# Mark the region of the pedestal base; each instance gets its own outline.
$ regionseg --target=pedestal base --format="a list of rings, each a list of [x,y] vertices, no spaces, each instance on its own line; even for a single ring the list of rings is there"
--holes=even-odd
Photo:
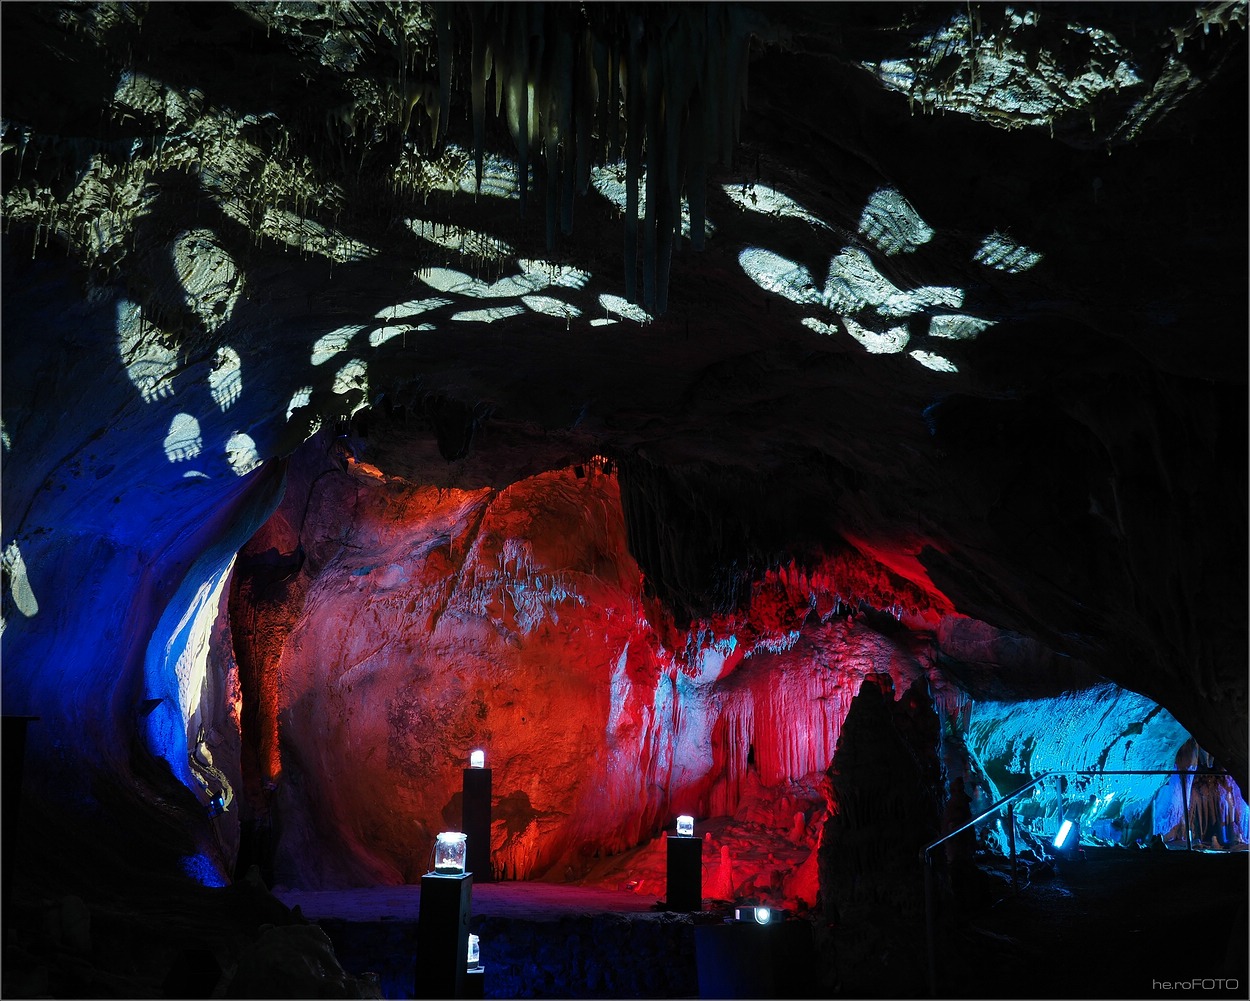
[[[666,903],[669,910],[688,912],[702,910],[702,838],[668,835],[667,840],[667,870]]]
[[[492,773],[490,768],[465,768],[463,772],[462,813],[462,831],[467,837],[467,849],[466,868],[479,884],[493,881],[491,853]]]
[[[466,962],[471,904],[472,876],[468,874],[448,875],[429,873],[422,877],[417,936],[414,998],[464,998]]]

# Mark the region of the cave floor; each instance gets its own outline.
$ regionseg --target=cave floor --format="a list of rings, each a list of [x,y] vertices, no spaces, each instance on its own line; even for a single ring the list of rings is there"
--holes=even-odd
[[[1086,847],[1083,859],[1058,863],[1054,877],[1034,882],[968,919],[944,924],[939,913],[938,996],[967,998],[1054,998],[1247,997],[1248,909],[1250,898],[1250,859],[1245,852],[1187,851],[1151,851]]]
[[[1244,852],[1156,852],[1090,847],[1081,861],[1060,862],[1051,878],[1035,881],[967,917],[938,913],[939,998],[1060,998],[1247,997],[1248,855]],[[647,937],[690,938],[690,918],[655,911],[656,898],[626,892],[533,881],[482,884],[473,888],[474,930],[482,933],[486,997],[698,997],[694,969],[680,975],[674,969],[645,989],[639,981],[577,983],[573,971],[557,969],[571,949],[585,948],[587,934],[600,934],[609,918],[615,927],[632,927],[632,948],[639,946],[639,921],[648,926]],[[279,898],[328,930],[344,967],[351,972],[380,971],[386,997],[411,997],[411,943],[419,905],[419,886],[328,891],[280,891]],[[656,945],[653,962],[695,964],[687,945]],[[890,996],[861,988],[835,996]],[[612,958],[617,967],[632,960],[626,955]]]
[[[632,913],[652,911],[657,899],[624,891],[538,881],[474,883],[472,890],[473,915],[537,921],[606,913]],[[397,920],[414,922],[418,919],[421,893],[419,884],[321,891],[275,890],[275,895],[292,910],[298,905],[303,916],[311,920],[334,919],[349,921]]]

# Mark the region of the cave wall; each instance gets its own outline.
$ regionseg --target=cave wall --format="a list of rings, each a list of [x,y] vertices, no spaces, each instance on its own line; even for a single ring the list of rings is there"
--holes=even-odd
[[[1245,475],[1244,327],[1244,6],[1099,12],[1103,28],[994,15],[971,53],[957,29],[953,63],[1045,71],[1052,99],[1030,119],[933,74],[936,39],[968,15],[935,6],[907,27],[834,7],[793,9],[751,49],[751,106],[737,151],[706,191],[715,233],[702,254],[678,254],[666,315],[629,303],[620,246],[620,164],[602,165],[556,255],[517,210],[516,164],[489,154],[481,194],[472,182],[470,97],[451,87],[447,148],[425,143],[429,106],[399,114],[401,51],[429,54],[432,27],[417,4],[386,25],[339,6],[9,4],[4,7],[4,710],[41,716],[31,731],[31,789],[53,816],[110,830],[133,807],[171,837],[170,863],[224,878],[236,819],[209,817],[212,800],[237,773],[250,798],[241,838],[326,841],[308,818],[327,767],[311,747],[283,762],[282,727],[306,731],[339,679],[318,665],[323,688],[286,703],[306,682],[285,638],[306,604],[332,600],[316,572],[338,543],[301,539],[298,512],[266,527],[273,539],[230,564],[282,493],[283,463],[318,426],[332,428],[368,404],[403,402],[430,421],[376,462],[387,474],[467,492],[450,538],[490,492],[606,450],[622,454],[629,543],[650,586],[609,596],[631,610],[599,648],[553,624],[575,618],[555,566],[533,571],[521,535],[498,574],[499,606],[478,611],[470,591],[437,585],[410,614],[429,624],[444,597],[495,645],[536,632],[514,661],[562,643],[621,673],[614,695],[650,787],[626,800],[623,841],[663,823],[668,769],[691,795],[730,803],[746,725],[784,711],[825,727],[798,692],[846,701],[786,662],[792,637],[845,658],[901,619],[931,627],[955,611],[1015,632],[1161,702],[1245,784]],[[703,761],[720,746],[681,710],[728,663],[723,703],[725,772],[681,771],[685,752]],[[733,667],[777,655],[780,685],[729,690]],[[756,749],[777,772],[809,766],[820,754],[764,739]],[[521,862],[533,856],[542,818],[518,799],[513,844]],[[231,603],[230,637],[240,659],[237,694],[217,604],[223,591],[263,596]],[[712,618],[707,638],[657,609],[654,594]],[[366,651],[310,625],[305,639],[350,660]],[[408,864],[359,851],[346,868],[393,875]],[[405,570],[349,569],[403,593]],[[1131,67],[1138,80],[1084,75],[1098,60]],[[360,841],[355,819],[329,814],[332,837]],[[845,649],[836,631],[843,601],[858,616]],[[496,123],[487,146],[508,149],[512,124]],[[740,493],[702,518],[700,496]],[[817,80],[830,99],[795,105]],[[908,661],[887,643],[867,660]],[[120,846],[141,861],[146,839]]]
[[[979,808],[994,800],[1001,749],[1020,737],[999,732],[944,666],[989,655],[1022,689],[1078,686],[1085,714],[1141,711],[1152,703],[1107,684],[1093,688],[1034,643],[984,627],[961,628],[906,579],[849,550],[810,566],[791,564],[764,573],[739,611],[678,623],[652,596],[629,549],[620,482],[604,459],[528,477],[502,490],[422,487],[385,475],[330,434],[319,434],[291,460],[283,504],[238,556],[229,613],[239,666],[245,768],[256,769],[241,803],[245,827],[262,829],[269,846],[257,856],[281,885],[312,887],[411,882],[428,870],[434,834],[460,826],[461,771],[472,748],[483,747],[494,773],[493,869],[500,878],[580,878],[602,859],[647,844],[683,812],[704,819],[737,816],[804,844],[812,861],[787,874],[789,899],[816,903],[815,850],[822,837],[824,776],[864,679],[924,701],[940,721],[924,751],[938,762],[933,797],[944,806],[951,780],[965,782]],[[1083,718],[1055,735],[1053,753],[1034,762],[1106,760],[1118,733]],[[1170,721],[1148,748],[1175,752],[1189,736]],[[1119,747],[1114,761],[1142,761],[1145,741],[1132,752]],[[1160,782],[1129,800],[1143,810]],[[1032,719],[1064,713],[1053,700]]]
[[[414,486],[333,452],[333,439],[317,436],[293,462],[283,505],[240,555],[230,603],[242,691],[258,702],[243,731],[258,773],[247,792],[277,837],[275,879],[290,886],[412,881],[427,869],[433,834],[459,826],[460,771],[471,748],[485,747],[495,778],[494,867],[506,878],[538,876],[558,860],[575,869],[593,857],[635,847],[668,826],[677,812],[732,816],[748,783],[773,788],[823,773],[860,680],[870,674],[894,676],[901,689],[924,677],[954,706],[959,694],[935,675],[933,632],[914,632],[891,613],[874,611],[866,601],[907,603],[921,628],[920,593],[872,562],[846,556],[812,568],[781,567],[760,582],[747,609],[680,629],[663,606],[645,596],[640,570],[628,552],[619,484],[601,462],[540,474],[501,490],[464,491]]]

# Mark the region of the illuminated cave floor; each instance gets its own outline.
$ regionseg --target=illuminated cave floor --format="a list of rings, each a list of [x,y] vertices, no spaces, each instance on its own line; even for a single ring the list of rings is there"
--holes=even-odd
[[[605,913],[634,913],[650,911],[657,900],[628,892],[536,881],[526,882],[505,881],[490,883],[475,882],[472,891],[473,915],[526,920],[548,920],[555,916],[581,916]],[[302,915],[312,920],[327,918],[349,921],[397,920],[415,922],[419,917],[420,885],[406,885],[323,891],[275,890],[275,895],[290,908],[300,907]]]
[[[954,998],[1053,998],[1246,997],[1248,873],[1246,853],[1150,852],[1087,847],[1085,861],[1062,864],[1053,878],[1034,883],[969,918],[938,914],[939,996]],[[629,893],[539,882],[482,884],[473,888],[473,930],[481,936],[486,997],[698,997],[694,926],[719,920],[717,915],[676,915],[650,910],[656,900]],[[415,926],[420,893],[417,887],[380,887],[345,891],[282,891],[279,898],[325,928],[345,969],[354,974],[377,973],[386,998],[413,997]],[[818,996],[891,997],[866,985],[849,985]],[[1238,979],[1235,990],[1194,983],[1192,991],[1174,986],[1179,981],[1223,980]]]

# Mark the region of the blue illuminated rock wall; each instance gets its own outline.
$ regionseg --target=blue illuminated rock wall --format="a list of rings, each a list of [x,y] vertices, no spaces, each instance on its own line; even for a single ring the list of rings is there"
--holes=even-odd
[[[972,703],[966,741],[997,786],[997,793],[1006,795],[1041,772],[1190,770],[1211,762],[1197,751],[1191,737],[1168,711],[1144,696],[1107,683],[1053,697],[1018,701],[981,701]],[[1058,827],[1059,796],[1064,802],[1098,800],[1084,819],[1090,835],[1124,845],[1156,833],[1183,838],[1184,800],[1180,776],[1146,775],[1056,776],[1019,807],[1047,835]],[[1227,820],[1245,841],[1246,808],[1229,779],[1211,785],[1204,779],[1195,784],[1191,808],[1200,833]]]
[[[229,665],[209,652],[223,586],[238,549],[267,517],[282,494],[282,470],[271,465],[240,475],[223,443],[257,417],[242,407],[230,414],[208,395],[208,360],[186,362],[147,398],[128,372],[118,342],[118,300],[101,293],[83,302],[71,271],[46,264],[17,269],[6,251],[4,350],[4,526],[7,576],[3,660],[3,711],[40,717],[30,728],[25,786],[47,824],[81,840],[81,852],[90,855],[93,838],[82,822],[123,831],[119,810],[169,797],[194,811],[176,821],[209,846],[233,841],[230,831],[210,832],[207,806],[229,783],[207,744],[224,740],[230,708],[220,699]],[[199,454],[177,462],[165,445],[175,413],[198,413]],[[218,848],[212,868],[224,865]]]

